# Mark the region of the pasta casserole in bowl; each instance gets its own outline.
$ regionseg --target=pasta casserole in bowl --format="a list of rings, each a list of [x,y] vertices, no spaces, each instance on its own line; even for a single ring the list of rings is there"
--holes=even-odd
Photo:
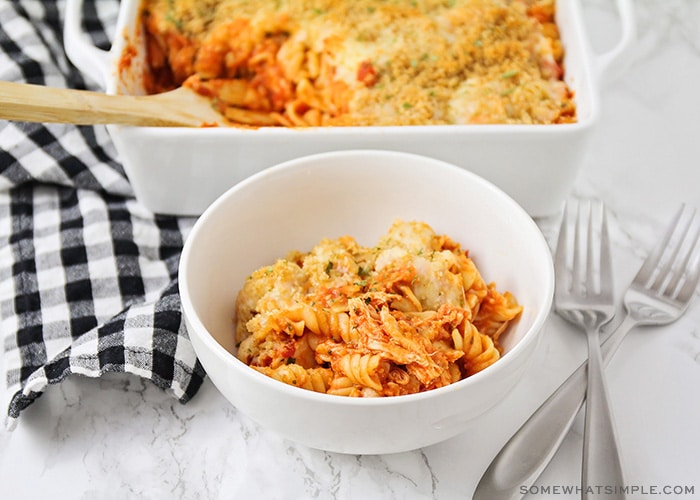
[[[419,155],[379,150],[351,150],[316,154],[285,162],[256,174],[229,189],[204,211],[186,240],[180,264],[179,281],[186,327],[200,361],[218,390],[243,413],[287,438],[315,448],[342,453],[377,454],[407,451],[450,439],[501,400],[525,374],[550,308],[553,291],[553,269],[548,245],[530,215],[510,197],[485,179],[454,165]]]

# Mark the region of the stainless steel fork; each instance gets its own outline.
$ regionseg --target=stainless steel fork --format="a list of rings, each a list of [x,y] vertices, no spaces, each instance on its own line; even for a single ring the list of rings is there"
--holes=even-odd
[[[695,293],[700,277],[700,222],[696,221],[696,211],[683,205],[645,261],[625,293],[624,300],[626,316],[616,329],[602,345],[603,363],[608,363],[628,332],[637,325],[661,325],[671,323],[683,315]],[[540,475],[557,451],[585,400],[586,392],[586,365],[585,361],[564,382],[515,433],[496,456],[482,477],[473,495],[473,500],[508,500],[522,498],[524,494]]]
[[[603,366],[599,333],[601,327],[612,319],[615,313],[612,267],[605,208],[604,203],[591,200],[588,204],[587,216],[582,209],[582,203],[578,203],[573,228],[568,220],[568,204],[564,209],[554,262],[556,279],[554,306],[556,313],[586,331],[588,346],[587,389],[584,434],[582,481],[582,498],[587,499],[596,491],[588,487],[599,485],[614,486],[614,493],[620,492],[624,482],[617,439]],[[570,228],[574,231],[573,243],[568,241]],[[594,237],[594,228],[599,228],[600,237]],[[612,498],[624,498],[624,494],[613,494]],[[569,274],[569,255],[573,260]]]

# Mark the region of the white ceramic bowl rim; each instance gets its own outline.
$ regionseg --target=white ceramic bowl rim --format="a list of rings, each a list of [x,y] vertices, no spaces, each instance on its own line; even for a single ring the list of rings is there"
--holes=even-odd
[[[384,405],[393,405],[414,400],[436,397],[440,394],[456,390],[463,386],[478,383],[483,378],[497,377],[500,371],[504,370],[518,351],[526,348],[529,343],[537,341],[537,336],[530,334],[542,328],[549,314],[554,290],[554,272],[548,244],[533,219],[509,196],[499,188],[477,175],[454,165],[438,160],[409,153],[379,150],[342,150],[302,157],[287,161],[259,172],[242,181],[228,190],[212,203],[195,224],[185,242],[180,262],[179,277],[182,306],[189,321],[194,324],[194,332],[189,331],[188,335],[199,335],[198,331],[208,333],[199,337],[215,355],[230,362],[232,367],[237,370],[244,370],[246,376],[255,377],[262,383],[277,391],[285,392],[302,400],[323,401],[347,406]],[[206,222],[206,215],[225,203],[227,199],[250,184],[261,182],[267,177],[283,171],[295,168],[311,159],[327,159],[330,166],[334,158],[341,156],[362,156],[367,154],[409,158],[421,158],[433,167],[448,170],[455,170],[458,175],[469,177],[499,198],[501,203],[507,205],[509,210],[519,216],[523,224],[527,224],[531,227],[540,252],[549,259],[547,282],[541,284],[540,292],[542,306],[534,318],[530,328],[523,338],[499,359],[496,363],[473,375],[450,385],[415,394],[372,398],[355,398],[319,393],[292,386],[276,380],[253,369],[244,363],[215,340],[201,321],[193,308],[188,291],[187,265],[191,247],[190,242],[196,239],[198,233]]]

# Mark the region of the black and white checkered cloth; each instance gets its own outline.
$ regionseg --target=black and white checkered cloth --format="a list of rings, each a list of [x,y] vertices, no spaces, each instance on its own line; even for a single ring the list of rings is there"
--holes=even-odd
[[[132,191],[104,127],[62,126],[0,121],[0,333],[3,343],[5,378],[7,385],[7,426],[12,429],[21,413],[50,386],[73,374],[97,378],[108,372],[128,372],[148,379],[186,403],[197,391],[206,376],[194,353],[182,320],[177,283],[177,266],[184,239],[194,221],[188,218],[153,216],[134,200]],[[57,87],[87,88],[91,85],[68,61],[63,50],[62,30],[64,2],[52,0],[0,0],[0,80],[40,84]],[[119,0],[86,0],[84,28],[97,46],[108,49],[119,7]]]

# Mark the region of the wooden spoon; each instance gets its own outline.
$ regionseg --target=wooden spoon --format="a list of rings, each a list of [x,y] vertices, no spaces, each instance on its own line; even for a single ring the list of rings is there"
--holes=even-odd
[[[182,87],[175,90],[159,94],[143,96],[133,96],[111,95],[97,92],[0,81],[0,119],[48,123],[66,123],[86,125],[101,124],[115,124],[139,126],[170,127],[195,127],[225,125],[222,116],[214,110],[209,100],[189,89]]]

